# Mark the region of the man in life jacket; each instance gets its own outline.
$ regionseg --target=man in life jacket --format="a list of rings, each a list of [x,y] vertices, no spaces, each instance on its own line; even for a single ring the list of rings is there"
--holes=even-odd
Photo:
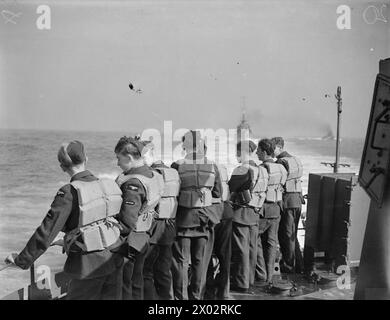
[[[278,243],[278,231],[282,206],[282,201],[283,187],[287,178],[287,172],[283,165],[274,162],[273,157],[275,147],[270,139],[261,139],[258,144],[257,153],[258,157],[262,162],[261,166],[267,169],[268,175],[268,182],[265,201],[263,205],[263,215],[259,221],[259,230],[257,259],[256,270],[256,281],[265,282],[271,285],[273,276]]]
[[[144,267],[144,299],[149,300],[173,300],[172,288],[172,275],[171,271],[172,261],[172,245],[176,236],[176,226],[175,221],[178,202],[177,198],[179,194],[180,186],[180,179],[178,173],[175,169],[168,167],[160,160],[156,160],[153,143],[149,141],[141,141],[146,146],[143,150],[143,157],[147,165],[164,177],[164,192],[156,209],[157,216],[151,230],[150,247],[146,256]]]
[[[204,298],[208,300],[225,300],[230,299],[229,290],[230,292],[230,276],[231,254],[232,221],[233,215],[233,208],[229,201],[230,197],[230,193],[228,183],[229,178],[227,168],[222,164],[217,164],[219,172],[221,178],[222,194],[220,198],[213,198],[212,202],[216,206],[221,206],[216,210],[221,210],[222,214],[220,222],[214,226],[214,241],[211,253],[213,256],[213,253],[218,260],[218,273],[214,277],[215,269],[214,260],[209,257],[205,257],[207,262],[209,259],[209,264],[205,266],[205,271],[206,281]],[[205,155],[207,151],[207,148],[205,144]]]
[[[6,259],[6,263],[12,263],[23,269],[28,269],[48,248],[61,231],[65,233],[64,248],[68,256],[63,270],[71,279],[67,292],[67,300],[80,300],[121,299],[122,270],[123,260],[122,256],[111,252],[108,248],[119,239],[119,227],[117,221],[113,218],[119,211],[122,202],[120,190],[113,180],[107,179],[100,180],[86,169],[87,159],[83,144],[76,140],[62,145],[58,152],[58,159],[61,169],[71,177],[70,182],[59,189],[47,214],[28,242],[25,248],[18,254],[12,254]]]
[[[228,183],[231,194],[230,198],[233,204],[234,212],[232,230],[233,230],[232,239],[233,254],[232,261],[232,282],[231,287],[232,291],[247,293],[253,293],[251,287],[254,283],[257,251],[258,223],[259,219],[262,214],[262,208],[265,197],[265,193],[267,186],[267,181],[268,177],[265,169],[258,167],[254,160],[256,148],[256,144],[252,141],[248,140],[244,140],[237,143],[237,159],[241,166],[235,168]]]
[[[282,137],[276,137],[272,139],[275,145],[275,154],[277,161],[275,162],[282,164],[286,169],[288,173],[286,182],[284,186],[283,201],[283,209],[279,229],[279,242],[282,255],[282,259],[280,262],[280,271],[286,273],[303,273],[303,260],[302,255],[297,237],[298,225],[301,214],[303,200],[301,182],[301,178],[303,174],[303,167],[301,161],[284,150],[284,141]]]
[[[163,190],[163,181],[161,175],[154,171],[144,163],[144,160],[141,155],[144,145],[137,139],[130,137],[121,137],[115,148],[116,156],[118,160],[118,166],[124,171],[116,180],[122,191],[123,195],[123,202],[118,217],[118,219],[122,227],[122,240],[113,250],[119,252],[124,255],[125,261],[123,272],[123,300],[139,300],[143,299],[144,288],[143,285],[143,270],[146,254],[148,250],[151,228],[155,214],[154,210],[160,200]]]
[[[176,240],[173,245],[173,263],[172,268],[174,297],[178,300],[198,300],[202,298],[202,287],[206,281],[202,276],[206,271],[205,266],[208,266],[207,258],[212,256],[207,250],[212,250],[213,244],[213,228],[219,221],[222,213],[221,206],[213,206],[212,199],[221,197],[222,189],[218,167],[204,156],[204,142],[198,131],[190,131],[184,134],[182,147],[186,153],[185,158],[172,163],[171,167],[178,171],[181,182],[176,219],[177,233]],[[190,284],[188,275],[190,259],[191,259],[191,279]]]

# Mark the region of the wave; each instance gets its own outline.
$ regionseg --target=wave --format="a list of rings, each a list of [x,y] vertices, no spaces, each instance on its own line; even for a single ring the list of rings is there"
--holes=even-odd
[[[109,173],[103,173],[97,174],[97,176],[99,179],[106,178],[114,180],[118,177],[119,173],[117,172],[113,172]]]

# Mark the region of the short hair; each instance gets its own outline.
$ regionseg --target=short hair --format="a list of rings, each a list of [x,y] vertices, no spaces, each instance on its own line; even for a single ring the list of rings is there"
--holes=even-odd
[[[255,151],[257,147],[255,143],[253,141],[249,140],[242,140],[244,141],[239,141],[237,144],[237,148],[236,148],[238,155],[241,155],[241,152],[244,152],[251,153]]]
[[[127,155],[131,155],[134,159],[138,159],[141,158],[141,154],[142,150],[141,142],[131,137],[122,136],[119,140],[115,147],[115,153],[118,154]]]
[[[266,152],[267,155],[272,156],[273,156],[275,148],[275,145],[271,139],[264,138],[266,139],[261,139],[258,144],[258,148],[263,151]]]
[[[274,137],[270,140],[276,145],[274,146],[280,146],[278,147],[284,148],[284,139],[281,137]]]

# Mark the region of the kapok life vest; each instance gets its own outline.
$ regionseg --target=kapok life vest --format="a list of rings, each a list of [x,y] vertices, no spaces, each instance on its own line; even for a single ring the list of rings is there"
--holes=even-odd
[[[301,162],[298,158],[292,157],[283,157],[281,159],[287,162],[288,166],[288,171],[287,178],[285,186],[285,191],[288,192],[302,192],[301,182],[301,178],[303,175],[303,166]]]
[[[119,239],[120,233],[119,225],[116,219],[113,217],[119,213],[122,203],[122,193],[119,187],[113,180],[106,178],[88,182],[82,181],[74,181],[70,183],[77,191],[79,206],[79,218],[78,227],[65,234],[64,241],[64,249],[68,254],[72,245],[75,244],[85,252],[100,251],[105,249],[116,242]],[[79,241],[80,235],[83,241]]]
[[[286,181],[287,177],[287,172],[283,165],[276,163],[268,162],[264,162],[263,165],[267,170],[269,175],[268,184],[266,195],[266,202],[275,202],[282,201],[283,187]]]
[[[140,181],[146,191],[146,200],[142,205],[138,214],[138,217],[136,225],[135,232],[143,232],[148,231],[151,227],[155,214],[156,216],[155,208],[158,204],[164,191],[164,184],[163,177],[158,172],[153,172],[153,177],[149,178],[143,175],[137,174],[120,175],[117,179],[117,184],[121,185],[130,179],[134,178]]]
[[[175,169],[171,168],[160,167],[155,169],[162,175],[164,182],[164,190],[159,203],[158,208],[158,218],[175,218],[178,204],[177,197],[179,195],[180,187],[180,178],[178,173]]]
[[[214,164],[204,158],[200,160],[188,160],[186,159],[178,163],[178,171],[181,182],[179,197],[179,205],[188,208],[200,208],[212,205],[212,193],[211,191],[215,182],[215,175]]]
[[[251,185],[249,190],[245,190],[237,193],[236,201],[238,205],[243,205],[255,208],[261,208],[265,200],[268,181],[268,174],[267,169],[263,167],[250,165],[249,163],[245,163],[233,170],[233,175],[240,175],[247,174],[248,170],[250,171],[251,179]]]
[[[256,208],[261,208],[266,198],[266,191],[267,191],[269,175],[268,174],[267,169],[261,166],[250,166],[250,170],[253,170],[253,176],[255,180],[252,182],[252,186],[251,191],[252,198],[248,205],[249,206]]]
[[[221,198],[213,198],[212,201],[214,203],[220,203],[229,200],[230,196],[230,192],[228,183],[229,179],[229,178],[226,166],[222,165],[223,164],[218,164],[217,167],[218,168],[222,186],[222,194]]]

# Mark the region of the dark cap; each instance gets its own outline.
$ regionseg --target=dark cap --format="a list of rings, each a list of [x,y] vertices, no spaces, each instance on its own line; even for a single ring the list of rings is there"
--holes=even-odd
[[[85,162],[86,158],[85,150],[84,149],[84,145],[79,141],[75,140],[70,142],[66,150],[73,163],[77,165],[82,163]]]
[[[75,140],[66,144],[66,143],[62,145],[58,152],[58,161],[63,165],[66,167],[70,167],[73,165],[77,165],[81,164],[86,161],[86,155],[85,151],[84,146],[80,141]]]

